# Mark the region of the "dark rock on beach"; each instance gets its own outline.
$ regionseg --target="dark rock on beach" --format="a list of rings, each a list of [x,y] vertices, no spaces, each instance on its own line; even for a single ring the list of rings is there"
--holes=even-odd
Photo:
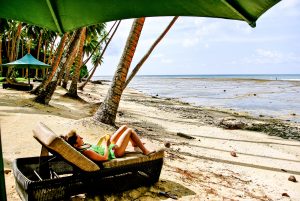
[[[226,117],[224,118],[220,121],[219,126],[220,126],[227,129],[242,129],[246,127],[246,123],[242,122],[242,121],[232,117]]]

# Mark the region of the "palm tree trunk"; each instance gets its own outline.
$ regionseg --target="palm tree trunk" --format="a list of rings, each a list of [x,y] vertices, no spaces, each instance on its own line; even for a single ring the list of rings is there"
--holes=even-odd
[[[73,37],[72,42],[71,42],[66,55],[66,61],[63,63],[61,68],[58,74],[57,83],[57,85],[59,85],[63,76],[65,70],[67,66],[68,66],[74,63],[75,58],[78,48],[78,46],[80,39],[81,30],[77,30]]]
[[[117,22],[116,20],[114,23],[107,34],[100,40],[90,55],[87,59],[83,62],[82,67],[87,64],[87,63],[95,52],[100,44],[105,40],[110,33]],[[121,21],[120,19],[118,22],[118,27]]]
[[[68,33],[65,33],[61,40],[59,45],[57,49],[57,54],[53,63],[52,64],[52,68],[51,72],[49,76],[46,80],[44,84],[44,86],[47,86],[50,82],[54,76],[58,68],[63,52],[68,35]]]
[[[39,60],[40,52],[41,45],[42,43],[42,38],[43,32],[41,29],[39,36],[38,44],[37,53],[37,60]],[[36,75],[34,76],[38,77],[38,69],[36,69]]]
[[[46,39],[44,43],[44,55],[43,62],[46,63],[46,53],[48,46],[48,40]],[[43,67],[42,72],[42,77],[44,80],[45,76],[45,70]]]
[[[2,35],[0,32],[0,64],[2,64]]]
[[[65,42],[68,36],[68,33],[65,33],[63,37],[61,39],[60,43],[58,47],[58,55],[57,53],[55,61],[52,66],[52,70],[50,74],[48,75],[47,79],[44,79],[43,81],[38,87],[31,91],[32,95],[33,94],[39,95],[39,93],[43,93],[44,90],[46,90],[47,85],[50,83],[57,70],[59,64],[61,59],[64,48]],[[37,103],[38,101],[40,99],[37,99]],[[43,103],[42,101],[41,103]]]
[[[54,52],[53,51],[55,42],[58,36],[56,36],[52,42],[50,50],[50,53],[48,59],[48,64],[52,65],[51,64],[53,63],[51,63],[53,55],[54,57]]]
[[[63,80],[62,87],[66,89],[67,89],[67,86],[69,81],[71,66],[72,68],[73,63],[71,63],[67,66],[66,67],[66,72],[64,78],[64,82]]]
[[[11,61],[15,60],[16,50],[16,45],[17,41],[20,36],[22,27],[22,23],[19,23],[17,29],[17,30],[14,37],[12,37],[12,42],[10,55],[9,60]]]
[[[77,84],[79,79],[81,67],[82,62],[83,58],[83,48],[86,36],[86,27],[85,27],[83,28],[82,28],[80,36],[80,42],[78,52],[75,61],[75,68],[74,72],[72,76],[72,81],[69,89],[67,94],[66,95],[70,97],[77,98],[78,98],[77,89]]]
[[[2,64],[2,35],[0,32],[0,64]],[[2,77],[3,72],[3,68],[1,65],[0,70],[0,76]]]
[[[100,56],[99,55],[100,59],[99,57],[100,61],[103,56],[109,44],[117,30],[121,21],[119,21],[114,31],[105,46]],[[83,90],[83,89],[85,86],[90,80],[93,76],[97,68],[97,66],[94,66],[92,71],[86,81],[77,89],[82,90]],[[109,33],[111,31],[110,29]]]
[[[115,124],[115,122],[117,111],[123,90],[123,86],[126,80],[127,74],[131,64],[139,39],[142,29],[144,24],[145,18],[139,18],[134,20],[133,24],[126,43],[124,50],[116,71],[114,75],[113,81],[105,99],[99,108],[96,112],[93,118],[97,121],[108,124],[113,125]]]
[[[158,44],[164,37],[176,21],[178,18],[178,16],[175,16],[163,32],[156,40],[152,45],[148,51],[142,58],[135,67],[132,71],[129,77],[124,85],[124,89],[126,88],[129,83],[139,70],[142,66],[144,63],[148,58],[154,49]]]
[[[72,55],[76,54],[76,51],[78,44],[80,36],[81,31],[76,31],[76,33],[75,37],[72,37],[68,50],[64,57],[65,58],[66,58],[62,63],[61,61],[60,67],[57,74],[56,79],[52,80],[46,87],[46,90],[42,91],[36,98],[35,101],[43,104],[48,105],[54,93],[58,83],[59,78],[62,76],[64,69],[64,68],[67,64],[68,63],[72,62],[71,59],[75,57]]]

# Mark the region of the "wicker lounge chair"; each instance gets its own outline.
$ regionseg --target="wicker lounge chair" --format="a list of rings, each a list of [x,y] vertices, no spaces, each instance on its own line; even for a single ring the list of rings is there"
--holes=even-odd
[[[83,155],[55,134],[48,128],[44,124],[40,123],[34,131],[34,136],[42,145],[41,157],[20,158],[15,160],[13,164],[13,170],[16,182],[16,189],[22,200],[64,200],[69,198],[74,195],[85,193],[98,194],[104,192],[111,192],[127,190],[131,188],[147,185],[151,185],[158,181],[163,163],[164,151],[160,150],[148,156],[136,153],[127,153],[124,157],[101,163],[96,163]],[[52,155],[48,155],[49,151]]]
[[[5,81],[2,86],[3,86],[3,89],[9,88],[25,91],[29,91],[33,89],[33,84],[29,84],[21,82],[13,82],[12,80],[8,79],[6,79],[6,83]]]

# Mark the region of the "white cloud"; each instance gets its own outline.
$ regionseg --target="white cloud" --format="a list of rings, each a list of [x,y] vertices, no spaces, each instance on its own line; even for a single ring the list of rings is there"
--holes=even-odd
[[[277,64],[295,62],[300,62],[300,55],[290,52],[289,53],[281,52],[275,50],[257,49],[256,49],[255,53],[248,57],[246,57],[241,59],[240,62],[236,61],[232,62],[233,63],[255,64]]]
[[[160,53],[158,54],[152,54],[152,56],[150,57],[157,59],[165,57],[164,56],[164,55]]]
[[[161,62],[165,64],[169,64],[173,63],[173,60],[171,59],[162,59]]]
[[[182,44],[183,47],[187,48],[195,46],[199,43],[199,39],[194,37],[192,38],[187,38],[183,39]]]

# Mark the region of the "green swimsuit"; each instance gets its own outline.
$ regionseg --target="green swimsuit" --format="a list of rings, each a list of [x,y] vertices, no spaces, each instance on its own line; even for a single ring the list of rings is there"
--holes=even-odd
[[[105,148],[104,146],[100,145],[101,146],[93,145],[85,143],[79,150],[81,152],[85,151],[86,150],[91,150],[103,156],[104,156]],[[115,156],[114,149],[113,149],[115,145],[116,144],[110,144],[108,148],[108,160],[111,160],[116,158]]]

